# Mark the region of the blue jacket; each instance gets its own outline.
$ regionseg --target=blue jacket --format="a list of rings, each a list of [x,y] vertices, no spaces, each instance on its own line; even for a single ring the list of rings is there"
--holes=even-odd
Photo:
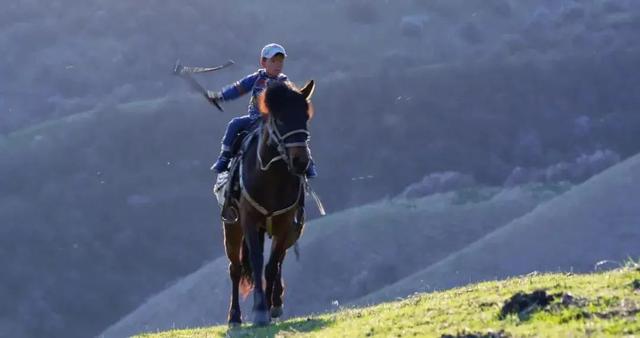
[[[248,108],[248,114],[252,116],[256,116],[260,115],[257,105],[257,97],[267,86],[272,81],[287,81],[288,79],[286,75],[281,73],[276,77],[271,77],[267,74],[265,69],[259,69],[259,70],[230,85],[223,88],[222,92],[222,96],[225,101],[235,99],[247,93],[251,92],[252,97],[251,97]]]

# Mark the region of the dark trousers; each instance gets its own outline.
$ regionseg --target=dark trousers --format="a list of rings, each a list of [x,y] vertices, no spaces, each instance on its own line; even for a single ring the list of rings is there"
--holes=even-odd
[[[260,117],[253,115],[246,115],[234,118],[230,121],[228,125],[224,136],[222,140],[222,151],[231,151],[231,148],[238,134],[239,133],[249,128],[253,122],[254,122]]]

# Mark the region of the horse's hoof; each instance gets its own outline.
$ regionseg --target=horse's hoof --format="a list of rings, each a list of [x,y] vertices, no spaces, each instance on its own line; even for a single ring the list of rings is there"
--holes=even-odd
[[[233,309],[229,311],[228,322],[229,328],[239,327],[242,323],[241,314],[239,310],[233,310]]]
[[[270,319],[269,314],[265,311],[255,311],[254,313],[254,317],[253,324],[256,326],[265,326],[269,325],[270,321]]]
[[[271,317],[272,318],[279,318],[283,313],[282,305],[277,307],[272,307],[270,311]]]

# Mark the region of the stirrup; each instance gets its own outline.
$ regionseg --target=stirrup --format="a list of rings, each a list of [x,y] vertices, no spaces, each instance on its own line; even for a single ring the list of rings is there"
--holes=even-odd
[[[231,203],[227,202],[222,208],[221,213],[221,218],[224,223],[234,224],[238,222],[239,218],[239,212],[236,206],[235,207],[235,203]]]

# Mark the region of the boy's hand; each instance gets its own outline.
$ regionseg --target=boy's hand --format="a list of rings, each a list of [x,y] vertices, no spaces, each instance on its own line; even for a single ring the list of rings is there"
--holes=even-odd
[[[207,90],[206,97],[210,102],[215,104],[216,103],[223,101],[223,98],[221,92],[216,92]]]
[[[215,106],[221,111],[224,111],[220,105],[219,103],[223,101],[224,101],[224,99],[221,92],[216,92],[207,90],[205,96],[208,101]]]

